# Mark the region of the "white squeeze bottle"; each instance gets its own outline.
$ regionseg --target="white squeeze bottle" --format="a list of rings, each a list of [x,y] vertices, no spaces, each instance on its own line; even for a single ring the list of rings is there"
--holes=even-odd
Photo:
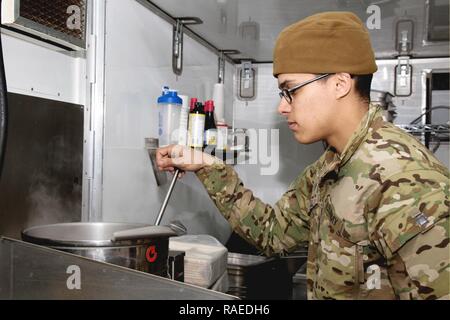
[[[179,139],[178,144],[183,145],[188,145],[188,122],[190,109],[189,104],[189,97],[185,95],[181,95],[179,96],[182,100],[182,105],[180,117],[179,135]]]
[[[158,131],[159,145],[160,147],[165,146],[172,144],[178,144],[179,140],[180,117],[182,106],[182,100],[177,94],[177,90],[171,90],[167,87],[164,87],[162,95],[158,99]]]

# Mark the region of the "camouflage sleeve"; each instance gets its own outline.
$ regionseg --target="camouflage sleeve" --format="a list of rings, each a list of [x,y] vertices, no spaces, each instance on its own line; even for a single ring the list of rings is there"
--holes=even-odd
[[[450,283],[449,218],[449,178],[447,174],[431,170],[415,170],[400,173],[384,181],[378,189],[370,198],[368,205],[369,232],[372,240],[378,250],[387,260],[389,277],[397,296],[401,299],[430,299],[449,298]]]
[[[219,210],[230,223],[235,232],[267,255],[282,254],[293,251],[301,244],[307,244],[309,237],[309,218],[307,214],[307,210],[311,186],[308,180],[306,171],[292,183],[289,189],[273,207],[264,203],[253,195],[251,191],[245,188],[233,168],[223,164],[215,164],[197,172],[198,177]]]

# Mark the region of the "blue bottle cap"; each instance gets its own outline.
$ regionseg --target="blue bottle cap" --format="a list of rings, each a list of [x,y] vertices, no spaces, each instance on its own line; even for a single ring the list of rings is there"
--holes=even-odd
[[[175,90],[169,90],[169,88],[168,87],[164,87],[163,91],[162,96],[159,97],[157,102],[159,103],[166,104],[182,104],[182,99],[177,95],[177,91]]]

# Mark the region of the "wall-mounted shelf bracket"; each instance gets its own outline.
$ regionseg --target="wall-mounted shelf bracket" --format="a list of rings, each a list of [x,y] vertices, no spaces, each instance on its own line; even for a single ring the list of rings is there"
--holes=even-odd
[[[181,76],[183,69],[183,26],[188,25],[203,24],[202,20],[196,17],[181,17],[179,18],[175,18],[176,23],[173,27],[173,38],[172,65],[173,71],[176,75]]]

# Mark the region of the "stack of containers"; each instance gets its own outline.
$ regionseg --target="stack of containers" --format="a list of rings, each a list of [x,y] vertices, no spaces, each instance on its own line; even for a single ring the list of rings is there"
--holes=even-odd
[[[226,292],[228,289],[228,278],[226,277],[227,271],[228,250],[218,240],[211,236],[207,235],[187,235],[178,237],[171,237],[169,240],[169,250],[185,251],[184,268],[184,282],[206,288],[221,288],[221,291]],[[224,281],[225,283],[218,283],[218,281]]]

